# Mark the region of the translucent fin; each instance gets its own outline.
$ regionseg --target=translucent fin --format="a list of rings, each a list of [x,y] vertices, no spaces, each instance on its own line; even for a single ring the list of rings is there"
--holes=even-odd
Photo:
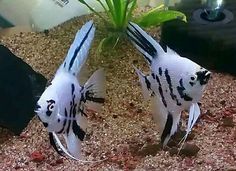
[[[90,72],[87,65],[86,64],[82,66],[80,71],[77,76],[78,82],[79,80],[80,85],[84,85],[89,78],[91,73]]]
[[[162,134],[162,137],[165,132],[166,136],[160,138],[164,138],[162,139],[161,139],[163,143],[163,146],[166,146],[169,141],[171,137],[172,136],[176,133],[178,126],[180,118],[180,113],[176,112],[178,113],[174,113],[168,112],[168,114],[165,127]],[[167,130],[169,134],[166,134],[165,131]]]
[[[156,97],[151,99],[152,104],[151,106],[152,108],[153,118],[157,125],[158,130],[161,135],[161,142],[164,148],[165,145],[166,146],[172,135],[174,135],[178,128],[180,117],[181,114],[179,110],[172,110],[164,106],[163,102],[162,101],[159,97],[160,96],[154,96]]]
[[[159,133],[162,134],[162,133],[164,129],[167,118],[168,113],[165,106],[163,104],[159,98],[160,97],[156,97],[151,99],[151,105],[153,118],[156,123]]]
[[[54,136],[52,132],[49,132],[49,137],[50,143],[52,146],[56,151],[59,155],[63,156],[63,151],[57,147],[57,144],[56,144]]]
[[[71,158],[75,160],[79,160],[80,159],[76,158],[69,153],[68,151],[61,142],[59,138],[55,132],[52,132],[53,137],[56,141],[57,144],[66,155]]]
[[[142,73],[142,72],[133,65],[133,66],[135,70],[138,75],[142,90],[142,94],[143,94],[145,100],[149,100],[151,92],[151,82],[149,81],[147,76]]]
[[[136,24],[131,22],[129,22],[127,29],[127,34],[129,38],[139,51],[143,54],[145,58],[148,62],[150,65],[154,58],[162,56],[165,52],[164,51],[158,42],[155,40],[143,30]]]
[[[72,159],[85,163],[94,163],[101,162],[107,160],[107,158],[100,160],[93,160],[95,161],[89,160],[82,160],[73,156],[64,146],[61,142],[61,141],[55,132],[52,132],[53,137],[55,140],[57,144],[60,148],[66,155]],[[67,138],[64,139],[66,139],[67,142]],[[80,157],[82,158],[81,155]],[[63,136],[65,137],[65,135]],[[71,145],[73,145],[72,143]],[[76,145],[75,143],[74,145]]]
[[[81,156],[81,140],[75,135],[73,131],[71,131],[67,134],[68,135],[64,134],[64,137],[66,141],[67,147],[69,152],[74,158],[79,159]]]
[[[81,69],[87,58],[92,42],[94,38],[95,30],[95,28],[93,24],[93,21],[90,21],[85,24],[82,27],[77,33],[73,42],[70,47],[66,57],[63,63],[60,68],[61,70],[62,68],[65,70],[75,75],[77,75]]]
[[[191,105],[189,112],[189,116],[188,123],[186,131],[186,134],[179,143],[179,144],[182,143],[181,148],[180,146],[180,150],[181,150],[188,136],[196,122],[200,115],[200,109],[197,103],[195,103]]]
[[[98,70],[93,73],[93,74],[85,84],[84,86],[84,90],[83,91],[86,102],[86,107],[91,110],[99,112],[105,100],[105,76],[103,68]]]

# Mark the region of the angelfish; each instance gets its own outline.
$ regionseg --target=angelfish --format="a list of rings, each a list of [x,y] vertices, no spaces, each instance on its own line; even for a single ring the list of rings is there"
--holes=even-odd
[[[171,137],[177,130],[181,115],[181,112],[185,110],[189,111],[189,118],[186,132],[185,139],[200,115],[200,110],[198,103],[201,98],[206,85],[207,84],[211,74],[208,70],[200,66],[186,57],[182,57],[167,46],[167,50],[165,51],[160,44],[144,31],[135,23],[129,22],[127,29],[127,36],[139,51],[142,53],[150,68],[150,74],[145,75],[138,69],[134,67],[139,77],[141,84],[143,94],[146,100],[147,99],[151,98],[153,114],[154,120],[157,124],[158,129],[161,135],[161,143],[165,146]]]
[[[80,85],[78,77],[82,67],[87,59],[90,47],[94,38],[95,28],[93,21],[89,21],[78,31],[73,42],[70,47],[65,59],[57,71],[54,77],[39,99],[35,108],[35,112],[49,133],[50,142],[55,149],[60,155],[63,152],[73,159],[80,159],[81,155],[81,144],[85,137],[87,125],[87,118],[86,109],[90,109],[98,112],[104,102],[105,90],[105,80],[104,71],[100,69],[94,72],[84,85]],[[63,145],[58,137],[59,134],[62,134],[66,143],[66,147]],[[59,151],[58,145],[62,148]]]

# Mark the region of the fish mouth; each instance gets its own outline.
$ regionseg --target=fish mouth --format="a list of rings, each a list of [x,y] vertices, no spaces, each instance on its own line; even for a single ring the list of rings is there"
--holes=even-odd
[[[200,83],[200,85],[204,85],[207,84],[211,76],[211,72],[207,70],[203,70],[205,71],[200,71],[196,73],[197,77],[197,79]]]
[[[37,113],[41,107],[38,103],[35,105],[34,112]]]

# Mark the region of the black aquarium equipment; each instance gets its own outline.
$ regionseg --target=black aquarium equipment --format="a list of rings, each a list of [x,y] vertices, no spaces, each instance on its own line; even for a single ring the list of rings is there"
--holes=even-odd
[[[235,18],[236,14],[236,0],[207,0],[203,2],[199,0],[182,0],[181,2],[175,5],[174,9],[183,12],[187,17],[187,23],[179,20],[175,20],[167,22],[162,25],[162,30],[161,41],[166,44],[177,52],[182,56],[185,56],[205,67],[218,71],[230,73],[236,75],[236,22]]]

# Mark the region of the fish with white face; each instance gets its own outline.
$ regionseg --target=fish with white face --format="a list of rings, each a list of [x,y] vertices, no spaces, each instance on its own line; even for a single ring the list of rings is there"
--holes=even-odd
[[[127,35],[136,48],[141,52],[148,63],[150,68],[150,75],[144,75],[141,71],[134,67],[139,77],[139,78],[145,99],[151,98],[153,113],[153,117],[161,134],[161,143],[165,146],[168,142],[170,138],[177,130],[182,110],[189,110],[189,117],[187,129],[186,138],[198,118],[200,114],[198,103],[201,98],[206,85],[207,84],[211,74],[208,70],[204,68],[187,58],[181,56],[168,47],[165,52],[157,41],[156,41],[136,24],[131,22],[127,26]]]
[[[39,99],[35,108],[35,112],[49,133],[50,142],[55,149],[60,155],[62,153],[57,146],[58,144],[65,153],[71,158],[79,160],[81,153],[81,144],[85,137],[87,125],[87,118],[86,109],[97,111],[99,111],[104,103],[105,89],[105,77],[102,69],[95,71],[85,84],[81,85],[78,80],[80,71],[86,60],[93,40],[94,39],[95,29],[93,22],[89,21],[78,31],[73,42],[70,47],[65,59],[57,71],[54,77]],[[65,139],[67,148],[63,146],[58,136],[61,133]]]

